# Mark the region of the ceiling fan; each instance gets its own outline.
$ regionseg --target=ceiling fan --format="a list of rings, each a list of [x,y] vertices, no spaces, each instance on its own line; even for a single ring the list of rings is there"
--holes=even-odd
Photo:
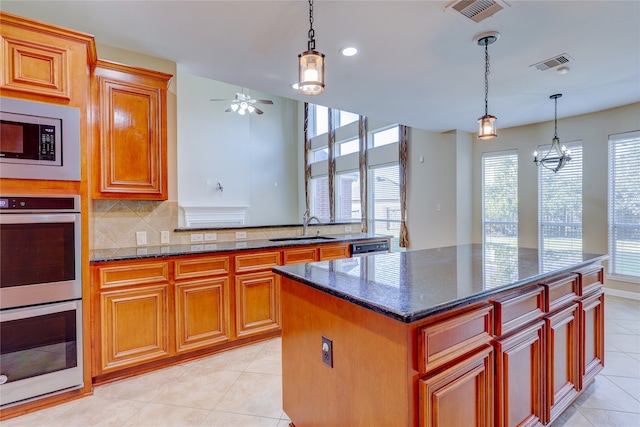
[[[236,93],[235,99],[210,99],[210,101],[231,101],[231,105],[224,112],[236,112],[241,115],[250,114],[255,112],[257,114],[263,114],[263,111],[258,108],[255,104],[273,104],[273,101],[264,99],[252,99],[249,95],[242,93]]]

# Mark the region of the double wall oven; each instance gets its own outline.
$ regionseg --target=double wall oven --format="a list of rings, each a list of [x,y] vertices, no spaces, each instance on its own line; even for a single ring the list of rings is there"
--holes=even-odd
[[[83,387],[82,338],[81,214],[79,196],[14,196],[0,195],[0,407],[5,407],[48,395]]]

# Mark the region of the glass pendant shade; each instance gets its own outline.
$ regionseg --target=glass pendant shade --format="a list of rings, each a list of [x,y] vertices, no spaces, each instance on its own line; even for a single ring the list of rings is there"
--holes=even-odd
[[[497,136],[496,131],[495,120],[496,122],[496,117],[486,114],[478,119],[479,127],[478,135],[478,139],[482,140],[494,138]]]
[[[308,50],[299,55],[299,91],[304,94],[309,95],[318,95],[324,91],[324,59],[325,55],[319,52],[311,50]]]

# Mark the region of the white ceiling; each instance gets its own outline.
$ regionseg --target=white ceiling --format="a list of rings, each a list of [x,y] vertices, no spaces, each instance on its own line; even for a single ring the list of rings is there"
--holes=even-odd
[[[477,118],[484,114],[484,49],[473,42],[474,36],[487,31],[499,31],[502,37],[489,48],[491,71],[489,79],[489,113],[498,117],[498,129],[553,119],[553,101],[548,99],[551,94],[563,93],[558,105],[559,118],[640,102],[640,0],[616,1],[532,1],[510,0],[510,6],[478,24],[446,8],[450,1],[346,1],[316,0],[314,6],[316,49],[326,54],[326,91],[314,97],[300,95],[290,87],[297,77],[297,55],[307,49],[308,2],[304,0],[254,1],[22,1],[1,0],[0,8],[5,11],[93,34],[97,42],[175,61],[187,72],[220,81],[289,98],[307,101],[433,131],[457,129],[475,132]],[[529,66],[564,52],[572,58],[569,74],[560,75],[554,69],[539,71]],[[356,57],[342,57],[338,50],[347,45],[355,46],[361,51]],[[203,93],[204,98],[218,98],[221,94]]]

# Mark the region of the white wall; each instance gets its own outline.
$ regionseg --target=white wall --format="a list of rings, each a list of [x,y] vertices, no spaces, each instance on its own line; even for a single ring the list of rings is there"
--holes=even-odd
[[[295,222],[298,217],[297,182],[297,107],[294,101],[246,89],[245,93],[256,99],[273,99],[274,105],[260,105],[265,114],[241,115],[223,112],[230,103],[209,101],[213,98],[232,99],[243,88],[189,74],[178,64],[177,80],[178,188],[178,202],[181,207],[232,208],[246,208],[247,224],[254,225],[287,224]],[[225,188],[222,192],[215,189],[218,182]]]
[[[414,128],[410,129],[408,150],[407,205],[407,224],[409,232],[410,250],[456,245],[457,240],[456,232],[457,222],[457,201],[456,156],[457,144],[455,132],[445,134],[432,132]],[[424,162],[419,162],[422,155]]]
[[[608,135],[632,131],[640,129],[640,103],[617,108],[558,120],[558,135],[562,141],[583,140],[583,251],[590,253],[608,253],[607,183]],[[533,162],[533,153],[538,145],[549,144],[553,135],[553,121],[508,129],[498,129],[498,136],[495,140],[473,142],[473,242],[482,242],[481,215],[482,204],[481,197],[481,161],[483,152],[517,149],[519,158],[518,170],[519,228],[519,245],[527,247],[537,247],[538,232],[537,227],[538,200],[537,195],[537,168]],[[607,278],[606,287],[633,292],[640,292],[640,287],[636,284],[622,282]],[[549,104],[551,115],[553,105]]]

